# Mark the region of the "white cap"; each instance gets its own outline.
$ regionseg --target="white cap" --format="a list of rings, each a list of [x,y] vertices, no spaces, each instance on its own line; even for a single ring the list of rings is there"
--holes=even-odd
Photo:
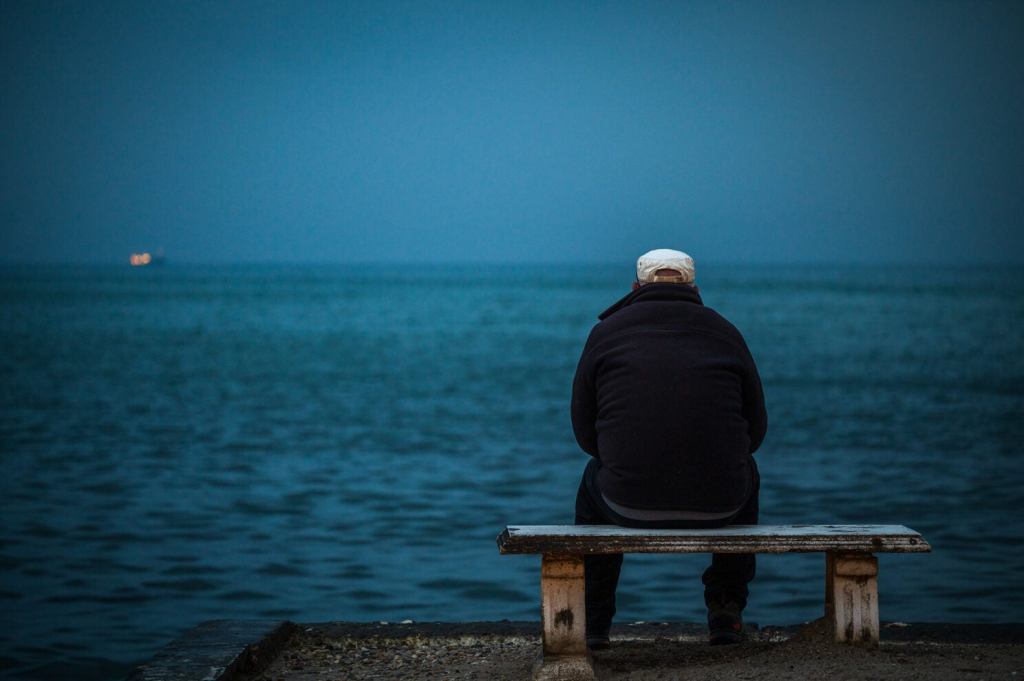
[[[641,283],[652,283],[660,281],[668,281],[692,284],[695,280],[695,267],[693,259],[687,254],[678,250],[666,249],[654,249],[640,256],[637,262],[637,280]],[[680,273],[681,277],[674,277],[656,276],[656,272],[663,269],[675,270]]]

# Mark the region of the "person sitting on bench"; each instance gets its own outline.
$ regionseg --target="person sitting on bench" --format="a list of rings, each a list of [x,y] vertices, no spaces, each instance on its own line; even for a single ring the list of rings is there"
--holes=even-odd
[[[576,498],[576,525],[612,524],[640,528],[707,528],[758,523],[759,471],[752,456],[766,434],[767,419],[762,388],[756,365],[739,330],[719,314],[703,304],[696,285],[693,258],[680,251],[658,248],[639,257],[633,291],[603,312],[590,334],[579,361],[572,388],[571,416],[574,433],[581,448],[593,457],[586,466]],[[748,584],[755,576],[754,554],[715,554],[703,576],[711,645],[742,641],[742,611],[747,602]],[[593,650],[608,647],[622,554],[586,556],[585,565],[587,646]]]

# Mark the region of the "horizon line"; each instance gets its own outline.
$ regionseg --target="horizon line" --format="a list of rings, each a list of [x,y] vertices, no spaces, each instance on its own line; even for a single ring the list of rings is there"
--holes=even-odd
[[[754,260],[698,259],[698,265],[712,266],[850,266],[873,267],[903,266],[912,267],[1008,267],[1024,265],[1024,259],[912,260],[895,258],[876,260],[840,259]],[[579,267],[612,267],[633,266],[633,258],[618,260],[587,260],[583,261],[540,259],[533,260],[447,259],[430,260],[398,259],[390,261],[385,266],[394,267],[447,266],[473,266],[496,267],[523,266]],[[325,260],[255,259],[235,260],[170,259],[151,268],[186,266],[308,266],[312,267],[341,266],[365,267],[382,265],[381,260]],[[41,260],[0,258],[0,267],[131,267],[127,258],[116,260]]]

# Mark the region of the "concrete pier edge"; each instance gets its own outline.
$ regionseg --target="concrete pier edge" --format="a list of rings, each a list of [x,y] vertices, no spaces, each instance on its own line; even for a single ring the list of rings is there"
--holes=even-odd
[[[165,646],[148,662],[139,666],[128,676],[127,681],[231,681],[241,674],[257,673],[267,666],[279,653],[297,625],[288,621],[260,620],[211,620],[200,624]]]
[[[233,681],[241,676],[253,676],[272,662],[285,646],[290,636],[299,629],[315,630],[327,636],[343,636],[359,638],[453,638],[478,637],[519,638],[540,637],[539,622],[492,621],[488,622],[328,622],[299,624],[288,621],[242,620],[214,620],[200,624],[164,647],[148,662],[136,668],[126,681]],[[924,641],[934,643],[1017,644],[1024,640],[1024,623],[913,623],[889,622],[882,625],[882,644]],[[672,639],[698,642],[706,639],[706,627],[702,624],[655,622],[616,623],[611,637],[637,640]],[[757,640],[779,642],[795,637],[816,622],[793,625],[759,627],[753,623],[747,623],[748,635]]]

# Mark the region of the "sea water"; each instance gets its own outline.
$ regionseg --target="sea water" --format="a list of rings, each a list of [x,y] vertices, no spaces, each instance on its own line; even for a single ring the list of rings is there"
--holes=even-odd
[[[587,459],[572,439],[569,417],[570,384],[579,353],[597,314],[627,291],[632,278],[627,266],[541,266],[244,266],[0,268],[0,504],[0,673],[17,678],[116,679],[185,629],[213,617],[324,620],[537,620],[539,557],[498,555],[494,536],[507,524],[571,523],[577,482]],[[906,621],[1020,621],[1024,610],[1022,528],[1024,469],[1024,274],[1008,268],[722,265],[701,266],[699,281],[704,300],[742,330],[761,371],[769,416],[768,436],[757,455],[762,476],[762,523],[889,523],[909,525],[926,535],[934,554],[881,556],[881,617]],[[619,596],[619,621],[703,619],[700,578],[707,556],[627,556]],[[795,623],[821,616],[824,558],[816,555],[761,556],[746,619],[766,623]]]

